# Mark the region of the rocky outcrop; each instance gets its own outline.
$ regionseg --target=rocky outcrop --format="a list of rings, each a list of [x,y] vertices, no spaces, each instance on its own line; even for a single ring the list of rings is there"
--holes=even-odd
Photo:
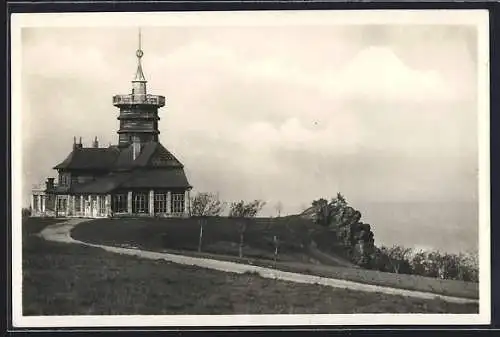
[[[375,250],[374,239],[374,235],[369,224],[361,222],[361,213],[353,208],[346,205],[345,201],[342,197],[340,204],[337,198],[328,203],[324,198],[314,202],[312,206],[303,212],[300,216],[312,220],[316,223],[334,230],[340,243],[344,246],[352,262],[360,266],[369,266]]]

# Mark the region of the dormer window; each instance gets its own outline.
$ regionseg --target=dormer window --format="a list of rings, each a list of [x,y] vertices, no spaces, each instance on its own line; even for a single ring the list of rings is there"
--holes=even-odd
[[[68,186],[70,183],[70,174],[68,173],[60,173],[59,178],[59,184],[62,186]]]

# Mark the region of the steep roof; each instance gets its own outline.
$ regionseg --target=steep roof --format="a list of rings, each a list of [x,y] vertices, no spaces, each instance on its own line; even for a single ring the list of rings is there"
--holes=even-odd
[[[70,187],[57,185],[55,193],[108,193],[119,188],[191,188],[184,171],[183,166],[177,158],[162,145],[158,142],[149,142],[144,144],[138,157],[134,161],[132,146],[121,149],[113,145],[107,148],[75,148],[64,161],[53,168],[58,169],[75,169],[98,170],[108,170],[108,174],[84,183],[72,183]]]
[[[155,168],[151,169],[138,169],[133,171],[129,179],[127,179],[118,187],[127,188],[191,188],[184,171],[183,168]]]
[[[174,188],[186,189],[192,187],[189,183],[183,169],[181,168],[160,168],[156,169],[137,169],[127,172],[112,173],[89,182],[78,184],[72,184],[70,191],[65,192],[86,194],[91,193],[101,194],[108,193],[119,188],[163,188],[167,189]]]
[[[54,167],[54,169],[86,169],[109,170],[113,165],[120,153],[116,147],[109,147],[107,148],[76,148],[68,155],[64,161]]]
[[[71,193],[80,193],[84,194],[91,193],[106,193],[110,192],[120,186],[125,180],[129,179],[132,173],[128,172],[123,172],[121,173],[111,173],[105,176],[96,179],[89,182],[77,184],[72,184],[71,189]]]
[[[54,169],[77,169],[100,170],[118,171],[149,167],[154,168],[183,168],[182,163],[169,151],[160,143],[152,141],[144,144],[138,157],[134,161],[132,146],[121,149],[115,146],[104,148],[76,148],[68,155],[64,161],[54,167]]]

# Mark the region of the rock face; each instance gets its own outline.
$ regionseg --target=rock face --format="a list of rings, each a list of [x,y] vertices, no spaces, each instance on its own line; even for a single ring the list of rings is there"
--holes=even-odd
[[[364,223],[360,221],[361,217],[361,213],[350,206],[340,207],[333,201],[329,203],[320,202],[304,211],[300,216],[314,221],[319,224],[332,229],[336,231],[338,239],[346,249],[353,263],[364,267],[369,265],[375,250],[374,241],[374,235],[369,224]]]

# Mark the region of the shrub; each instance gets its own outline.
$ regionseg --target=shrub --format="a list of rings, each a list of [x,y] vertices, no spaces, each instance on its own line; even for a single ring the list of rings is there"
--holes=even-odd
[[[22,216],[23,218],[31,216],[31,208],[22,208]]]

